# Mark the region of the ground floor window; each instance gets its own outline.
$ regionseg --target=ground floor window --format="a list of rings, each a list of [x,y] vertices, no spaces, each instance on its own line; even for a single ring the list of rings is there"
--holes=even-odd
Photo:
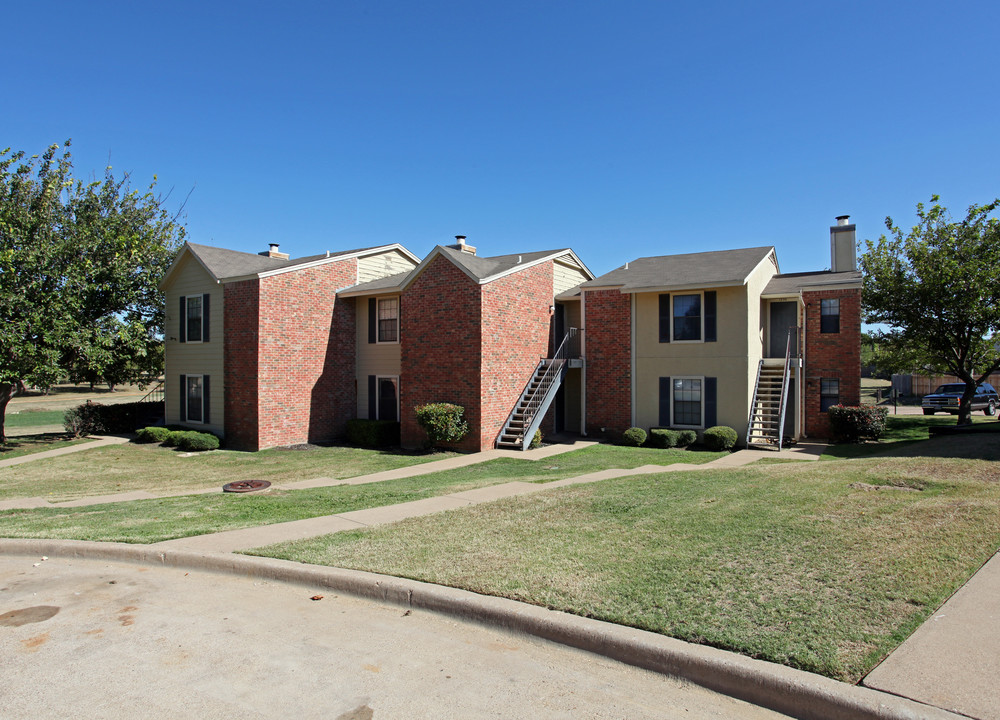
[[[821,412],[825,412],[831,407],[840,403],[839,392],[839,379],[821,378],[820,401],[820,408]]]
[[[691,378],[675,377],[672,382],[673,410],[673,425],[680,426],[701,427],[703,423],[702,414],[702,378]]]

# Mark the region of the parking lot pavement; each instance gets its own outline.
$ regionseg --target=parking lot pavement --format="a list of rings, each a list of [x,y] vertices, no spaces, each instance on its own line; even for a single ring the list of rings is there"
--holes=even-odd
[[[162,718],[422,718],[778,718],[782,716],[690,684],[556,644],[467,623],[427,612],[344,596],[299,585],[200,571],[95,560],[0,555],[0,699],[5,717]]]

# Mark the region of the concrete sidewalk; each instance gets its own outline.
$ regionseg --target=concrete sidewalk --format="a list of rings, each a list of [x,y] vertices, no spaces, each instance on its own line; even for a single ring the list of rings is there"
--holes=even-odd
[[[1000,554],[994,556],[927,621],[862,681],[865,686],[891,693],[982,720],[1000,718],[1000,589]]]

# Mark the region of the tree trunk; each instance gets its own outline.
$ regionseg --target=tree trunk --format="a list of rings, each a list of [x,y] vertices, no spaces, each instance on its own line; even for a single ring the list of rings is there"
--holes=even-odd
[[[15,392],[17,385],[13,383],[4,383],[0,382],[0,445],[6,444],[5,426],[4,422],[6,409],[9,402]]]
[[[972,401],[976,393],[976,383],[970,384],[966,381],[966,387],[959,404],[958,417],[957,425],[972,425],[972,420],[971,415],[972,411],[971,407]]]

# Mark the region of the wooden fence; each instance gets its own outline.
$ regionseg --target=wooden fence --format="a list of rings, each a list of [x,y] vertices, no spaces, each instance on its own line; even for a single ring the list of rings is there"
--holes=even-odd
[[[940,384],[963,382],[956,377],[951,375],[928,376],[924,375],[905,375],[893,374],[892,379],[892,388],[901,395],[911,395],[922,396],[933,392]],[[1000,381],[1000,373],[993,373],[985,381],[997,388]]]

